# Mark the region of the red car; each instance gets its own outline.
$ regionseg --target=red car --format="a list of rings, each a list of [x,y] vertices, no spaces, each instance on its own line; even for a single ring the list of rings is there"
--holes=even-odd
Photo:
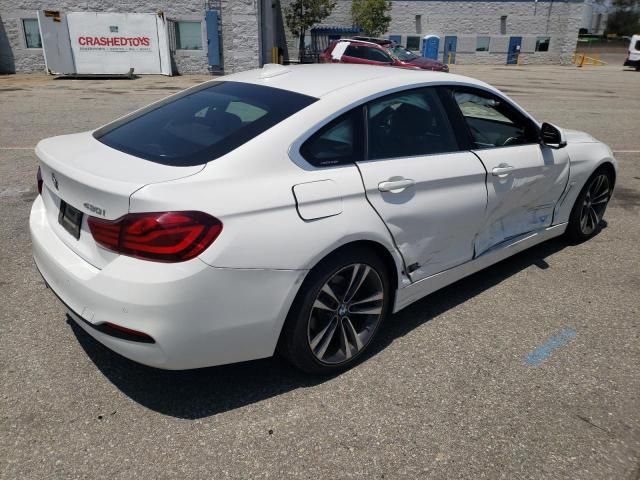
[[[352,39],[342,39],[332,42],[320,56],[320,63],[346,63],[380,65],[386,65],[403,68],[428,70],[446,72],[450,71],[448,66],[436,60],[429,59],[416,55],[405,48],[389,40],[381,39],[364,39],[356,37]]]

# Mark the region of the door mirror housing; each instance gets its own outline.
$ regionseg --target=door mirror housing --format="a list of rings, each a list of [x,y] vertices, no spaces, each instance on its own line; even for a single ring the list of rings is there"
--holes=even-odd
[[[555,126],[549,123],[544,122],[541,127],[541,143],[546,146],[551,148],[558,149],[566,147],[567,143],[566,138],[562,130]]]

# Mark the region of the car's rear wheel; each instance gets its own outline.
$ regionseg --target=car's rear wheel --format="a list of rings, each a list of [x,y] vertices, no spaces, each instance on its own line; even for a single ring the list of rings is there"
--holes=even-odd
[[[601,222],[612,193],[613,181],[611,174],[605,169],[599,169],[590,177],[577,198],[571,213],[567,229],[567,233],[572,240],[579,242],[584,241],[596,235],[601,230]]]
[[[305,372],[319,374],[331,374],[351,367],[360,359],[369,346],[388,312],[390,303],[389,275],[385,264],[371,251],[350,249],[333,255],[312,270],[303,284],[287,318],[279,345],[279,351],[297,367]]]

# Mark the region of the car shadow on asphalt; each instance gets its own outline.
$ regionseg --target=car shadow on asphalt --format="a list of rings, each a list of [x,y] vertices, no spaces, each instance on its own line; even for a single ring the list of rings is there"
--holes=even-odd
[[[167,371],[144,366],[129,360],[111,351],[92,338],[71,320],[67,319],[81,346],[105,377],[129,397],[143,406],[163,414],[179,418],[196,419],[231,410],[276,396],[296,389],[314,386],[327,381],[330,377],[316,377],[303,374],[278,357],[230,365],[185,371]],[[544,259],[570,245],[562,238],[550,240],[459,281],[413,304],[389,318],[379,333],[370,351],[363,360],[375,355],[401,337],[441,314],[459,305],[530,266],[546,269],[550,267]]]

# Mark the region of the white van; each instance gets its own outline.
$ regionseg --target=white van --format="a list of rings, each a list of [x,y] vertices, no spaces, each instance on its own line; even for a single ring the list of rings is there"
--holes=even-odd
[[[632,36],[629,46],[629,50],[627,58],[623,66],[635,67],[637,71],[640,71],[640,34]]]

